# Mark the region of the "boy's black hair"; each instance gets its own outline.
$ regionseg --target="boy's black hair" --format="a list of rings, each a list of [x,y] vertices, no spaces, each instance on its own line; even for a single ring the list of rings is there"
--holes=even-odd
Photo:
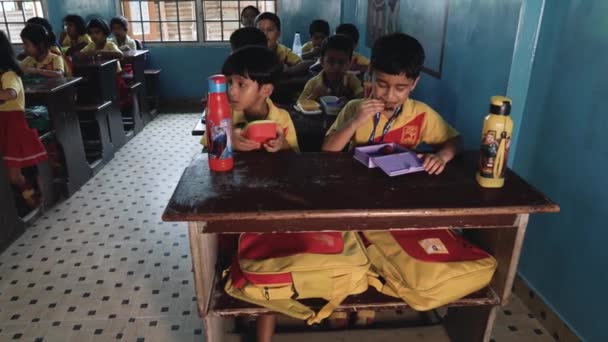
[[[259,21],[264,20],[269,20],[273,22],[276,26],[278,31],[281,31],[281,23],[280,19],[276,14],[269,12],[265,12],[260,14],[256,17],[254,22],[256,26]]]
[[[317,19],[312,22],[309,27],[309,33],[311,37],[312,37],[314,33],[322,33],[326,36],[330,36],[330,27],[328,22],[324,20],[320,19]]]
[[[359,38],[359,32],[357,28],[354,24],[346,23],[344,23],[339,25],[336,29],[336,34],[341,34],[350,37],[354,42],[354,44],[358,44]]]
[[[57,45],[57,39],[55,34],[54,34],[52,26],[48,20],[44,18],[38,17],[33,17],[28,20],[27,20],[26,24],[36,24],[44,27],[46,30],[49,37],[49,40],[52,45]]]
[[[122,16],[117,16],[113,18],[112,18],[110,22],[110,28],[114,25],[119,25],[126,31],[128,31],[128,21],[126,17]]]
[[[0,73],[10,71],[14,71],[18,76],[23,76],[23,73],[17,60],[12,46],[7,36],[4,31],[0,31]]]
[[[393,75],[398,75],[404,73],[409,79],[415,79],[419,76],[424,64],[425,56],[424,50],[421,44],[414,37],[401,33],[394,33],[379,38],[374,44],[372,49],[370,66],[372,70],[376,70]]]
[[[336,34],[325,39],[322,44],[320,51],[322,58],[328,50],[335,50],[345,52],[349,57],[349,62],[352,57],[354,46],[353,42],[351,38],[341,34]]]
[[[277,55],[266,47],[258,46],[246,46],[231,54],[224,63],[221,71],[225,76],[238,75],[248,78],[256,82],[260,85],[269,84],[275,84],[282,71],[282,67]]]
[[[87,25],[87,30],[89,30],[92,28],[97,28],[101,30],[106,36],[110,35],[111,30],[107,23],[103,19],[93,18],[95,19],[91,19]]]
[[[27,24],[23,29],[20,34],[22,39],[26,39],[33,43],[37,48],[47,50],[51,47],[54,43],[48,32],[46,28],[40,25],[36,24]]]
[[[231,34],[230,38],[230,42],[232,50],[234,51],[245,46],[252,45],[262,46],[267,47],[267,39],[264,33],[260,30],[254,27],[243,27],[236,30]]]
[[[69,14],[64,17],[63,22],[67,23],[71,23],[75,25],[76,27],[77,32],[79,35],[83,35],[87,33],[87,29],[85,21],[81,16],[73,14]]]
[[[244,12],[248,10],[252,10],[254,11],[256,16],[260,14],[260,12],[258,8],[254,6],[250,5],[245,7],[244,7],[241,12],[241,17],[243,16]]]

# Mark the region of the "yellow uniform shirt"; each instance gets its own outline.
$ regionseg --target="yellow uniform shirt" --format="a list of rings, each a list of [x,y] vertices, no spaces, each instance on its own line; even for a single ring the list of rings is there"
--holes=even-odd
[[[302,46],[302,54],[311,52],[314,48],[312,41],[310,41],[306,43]]]
[[[133,39],[127,35],[126,36],[125,41],[121,44],[119,43],[117,38],[115,37],[110,38],[109,41],[113,43],[118,46],[120,50],[124,51],[133,50],[137,50],[137,45],[134,39]]]
[[[25,97],[24,90],[21,78],[13,71],[8,71],[1,74],[0,79],[2,91],[3,90],[13,89],[17,94],[16,99],[3,102],[0,102],[0,111],[24,111],[25,105]]]
[[[54,45],[50,47],[50,52],[61,56],[62,54],[62,53],[59,47],[55,45]]]
[[[122,54],[122,52],[114,43],[110,41],[106,41],[106,43],[103,48],[102,51],[113,51],[118,52]],[[91,41],[88,45],[81,50],[81,52],[83,52],[98,51],[98,50],[95,43]],[[119,61],[117,61],[117,73],[121,73],[122,69]]]
[[[49,52],[43,61],[39,62],[34,58],[30,56],[26,57],[20,64],[23,68],[33,68],[54,71],[60,71],[65,75],[65,67],[63,57],[59,55]]]
[[[298,100],[298,101],[308,99],[318,101],[318,98],[309,98],[313,91],[318,85],[323,83],[324,72],[322,70],[318,75],[310,79],[306,84]],[[344,76],[344,85],[346,89],[350,90],[352,93],[351,97],[359,97],[363,93],[363,89],[360,80],[355,76],[347,72]],[[329,94],[340,97],[345,95],[342,94]]]
[[[352,63],[354,64],[352,65],[367,66],[370,64],[370,60],[366,57],[357,52],[353,52]]]
[[[283,130],[283,132],[288,143],[292,150],[299,151],[299,147],[295,127],[288,112],[274,105],[274,104],[269,98],[266,101],[269,108],[269,112],[266,120],[271,120],[277,123]],[[245,124],[248,122],[243,111],[236,111],[232,110],[232,116],[233,126]],[[206,132],[201,139],[200,143],[206,147]]]
[[[375,138],[373,143],[397,143],[407,148],[412,149],[422,142],[429,144],[441,144],[449,139],[460,135],[457,131],[444,121],[442,117],[429,106],[422,102],[410,99],[407,99],[404,103],[401,113],[393,123],[384,138],[382,139],[384,128],[389,119],[382,114],[375,130]],[[357,99],[349,102],[339,114],[333,125],[331,126],[326,135],[328,135],[344,127],[357,112],[364,99]],[[354,135],[351,139],[351,149],[353,146],[367,145],[373,129],[374,129],[374,117],[371,117],[368,122],[357,129]]]
[[[301,62],[301,58],[297,55],[290,49],[282,44],[278,44],[275,50],[275,51],[278,56],[280,61],[285,64],[289,66],[292,66]]]
[[[62,49],[61,49],[64,54],[69,48],[73,46],[71,38],[67,35],[61,43]],[[84,35],[79,36],[76,42],[76,44],[84,43],[88,44],[92,42],[91,38],[88,34],[84,34]]]

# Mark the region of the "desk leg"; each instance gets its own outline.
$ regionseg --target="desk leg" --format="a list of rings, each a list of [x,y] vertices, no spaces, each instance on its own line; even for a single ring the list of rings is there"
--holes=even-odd
[[[2,194],[0,198],[0,252],[9,245],[11,241],[20,235],[24,232],[24,225],[22,221],[18,216],[17,210],[13,198],[13,193],[8,178],[7,172],[0,156],[0,182],[0,194]]]
[[[529,216],[529,214],[519,214],[516,220],[515,226],[511,227],[486,229],[476,229],[466,230],[466,236],[469,240],[482,248],[496,258],[498,266],[491,283],[492,288],[496,291],[501,300],[501,305],[505,305],[509,302],[512,291],[513,284],[516,274]]]
[[[108,124],[110,135],[110,139],[116,151],[126,144],[129,139],[134,135],[132,133],[128,138],[124,128],[124,126],[119,104],[114,100],[108,111]]]
[[[92,177],[92,171],[87,163],[78,117],[74,110],[74,100],[75,88],[72,86],[50,96],[48,100],[48,107],[56,137],[63,150],[67,174],[67,192],[69,197],[75,192]]]
[[[444,324],[451,341],[456,342],[488,342],[490,339],[496,315],[497,306],[479,306],[477,307],[452,307],[448,309],[448,313],[445,319]]]
[[[138,92],[136,100],[137,100],[139,104],[139,108],[144,125],[147,125],[152,119],[148,106],[147,101],[147,92],[145,76],[145,55],[140,55],[134,61],[133,66],[134,82],[140,82],[141,84],[140,90]]]

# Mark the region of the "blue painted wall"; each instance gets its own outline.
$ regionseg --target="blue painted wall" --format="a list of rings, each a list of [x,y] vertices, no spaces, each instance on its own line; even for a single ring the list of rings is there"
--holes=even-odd
[[[608,331],[602,321],[608,301],[605,294],[608,287],[608,249],[604,246],[608,238],[607,182],[605,178],[608,167],[608,145],[605,139],[608,123],[604,101],[608,88],[608,65],[608,32],[606,28],[607,2],[603,0],[566,0],[562,1],[547,1],[525,112],[525,120],[522,124],[518,153],[515,163],[516,170],[558,202],[563,210],[561,214],[533,217],[529,226],[520,267],[520,272],[545,300],[587,341],[608,341]]]
[[[70,14],[78,14],[86,18],[91,16],[95,16],[105,18],[108,20],[116,15],[116,0],[89,0],[85,1],[81,0],[48,0],[46,2],[48,9],[48,16],[54,29],[57,33],[61,31],[63,23],[62,20],[65,15]]]
[[[278,7],[278,14],[282,22],[282,43],[291,48],[293,43],[294,34],[300,31],[302,45],[310,39],[309,32],[309,24],[316,19],[323,19],[329,22],[330,26],[330,30],[332,33],[340,22],[342,0],[284,0],[279,2]]]

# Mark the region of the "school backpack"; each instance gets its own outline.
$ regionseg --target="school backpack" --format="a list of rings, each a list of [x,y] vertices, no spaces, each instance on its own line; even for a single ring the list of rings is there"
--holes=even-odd
[[[225,290],[230,296],[259,305],[298,319],[306,320],[308,324],[319,323],[336,309],[348,295],[365,292],[368,286],[366,274],[370,266],[370,261],[358,234],[354,232],[308,232],[304,233],[243,233],[239,239],[238,251],[229,272],[224,272],[227,279]],[[307,298],[322,298],[328,301],[317,313],[297,300]]]
[[[402,299],[412,308],[419,311],[427,311],[447,304],[479,290],[488,285],[497,266],[496,260],[489,254],[468,242],[454,231],[446,229],[436,230],[367,231],[363,232],[366,243],[368,255],[372,263],[372,271],[378,275],[368,277],[369,285],[375,287],[379,292]]]

